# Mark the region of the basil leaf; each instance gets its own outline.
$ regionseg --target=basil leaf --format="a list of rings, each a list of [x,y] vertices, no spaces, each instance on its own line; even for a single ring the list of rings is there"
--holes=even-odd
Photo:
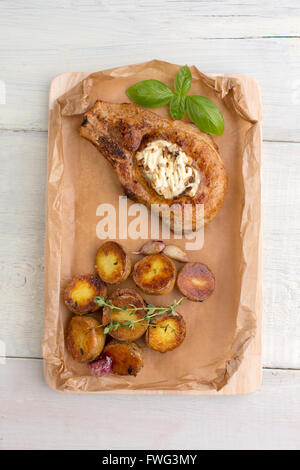
[[[186,65],[180,69],[175,78],[175,84],[174,82],[175,91],[176,93],[184,95],[190,90],[192,83],[192,75],[190,70],[188,66]]]
[[[170,100],[173,95],[173,92],[170,87],[161,81],[155,80],[149,79],[151,80],[145,80],[138,82],[127,89],[126,92],[127,96],[135,103],[141,106],[150,108],[154,108],[166,105]]]
[[[185,114],[186,110],[186,97],[184,96],[179,95],[175,94],[171,99],[170,104],[170,112],[171,116],[174,120],[178,120],[182,119]]]
[[[207,133],[218,136],[222,135],[224,131],[224,120],[222,115],[220,111],[216,105],[209,99],[203,96],[193,95],[186,97],[186,106],[188,114],[190,118],[198,128]]]

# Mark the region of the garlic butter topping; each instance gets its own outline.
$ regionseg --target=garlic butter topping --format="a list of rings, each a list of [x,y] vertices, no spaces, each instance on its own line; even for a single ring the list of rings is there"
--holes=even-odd
[[[151,141],[143,150],[137,152],[136,157],[138,165],[143,167],[144,173],[155,191],[160,195],[167,199],[171,199],[183,193],[192,197],[196,194],[200,181],[200,176],[198,171],[192,167],[192,158],[188,157],[185,152],[182,151],[178,145],[164,140]]]

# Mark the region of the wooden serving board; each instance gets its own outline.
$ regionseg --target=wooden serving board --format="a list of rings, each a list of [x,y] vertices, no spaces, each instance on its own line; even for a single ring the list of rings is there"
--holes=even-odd
[[[232,376],[227,385],[218,392],[212,389],[206,390],[187,390],[183,391],[173,390],[126,390],[126,389],[110,391],[105,391],[100,393],[128,393],[132,394],[136,393],[155,394],[166,394],[217,395],[232,395],[252,393],[258,389],[261,383],[262,377],[261,337],[261,308],[257,313],[257,325],[256,336],[252,340],[246,350],[243,360],[236,373]],[[49,110],[53,109],[54,102],[60,96],[72,88],[89,74],[75,71],[74,73],[64,73],[54,78],[50,86],[49,103]],[[259,291],[257,294],[261,305],[261,292],[262,270],[260,261],[258,273],[258,279]],[[261,255],[261,243],[259,249]],[[244,77],[238,76],[242,79]]]

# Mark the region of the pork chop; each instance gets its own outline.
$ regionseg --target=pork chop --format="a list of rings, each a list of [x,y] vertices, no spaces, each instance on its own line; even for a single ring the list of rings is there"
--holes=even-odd
[[[204,223],[211,221],[216,215],[224,201],[227,184],[227,175],[216,145],[210,136],[202,132],[194,125],[183,121],[176,121],[163,118],[152,112],[134,104],[115,104],[103,101],[97,101],[93,107],[84,115],[79,134],[96,146],[99,151],[112,165],[127,196],[136,202],[143,203],[149,208],[154,204],[165,205],[170,208],[179,207],[183,209],[187,204],[191,205],[192,229],[197,231],[196,222],[196,204],[204,204]],[[180,194],[173,197],[163,195],[164,193],[155,186],[155,180],[149,180],[149,173],[140,163],[143,159],[137,160],[137,154],[156,141],[174,144],[180,150],[169,157],[174,159],[180,152],[187,157],[194,172],[198,172],[197,177],[198,185],[193,195],[189,194],[189,187]],[[176,227],[182,223],[184,219],[175,211],[171,211],[170,227],[176,231]],[[158,176],[162,176],[162,170],[158,170]],[[164,209],[160,215],[164,218]]]

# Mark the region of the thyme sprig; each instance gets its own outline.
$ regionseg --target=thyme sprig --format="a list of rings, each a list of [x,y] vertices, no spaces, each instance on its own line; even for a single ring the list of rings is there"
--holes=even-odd
[[[170,306],[165,307],[148,304],[143,307],[137,307],[131,303],[127,306],[118,307],[115,305],[106,297],[98,296],[94,298],[94,302],[101,307],[109,307],[108,314],[128,310],[130,316],[139,311],[146,311],[145,315],[138,319],[134,320],[126,320],[122,322],[110,319],[108,324],[104,325],[104,333],[107,334],[118,329],[118,328],[128,326],[132,331],[135,327],[135,324],[140,323],[144,326],[158,327],[163,328],[166,332],[169,327],[176,335],[176,331],[168,324],[165,326],[154,324],[152,321],[164,315],[169,316],[179,316],[175,309],[184,301],[184,297],[174,301]]]

